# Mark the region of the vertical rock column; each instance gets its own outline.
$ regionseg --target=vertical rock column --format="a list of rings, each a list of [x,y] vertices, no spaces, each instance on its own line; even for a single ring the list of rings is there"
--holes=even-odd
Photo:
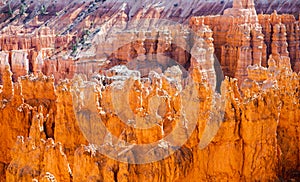
[[[30,125],[29,112],[29,108],[24,103],[21,92],[21,85],[17,83],[13,84],[11,76],[12,76],[9,65],[6,65],[2,78],[3,82],[3,89],[0,88],[0,138],[3,138],[0,141],[0,181],[5,181],[5,170],[12,159],[11,152],[12,149],[18,136],[28,136],[28,132]]]

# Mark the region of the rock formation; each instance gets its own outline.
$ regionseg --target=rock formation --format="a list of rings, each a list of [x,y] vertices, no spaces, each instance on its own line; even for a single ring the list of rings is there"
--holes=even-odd
[[[247,73],[246,70],[248,65],[257,64],[261,65],[262,60],[263,58],[263,54],[265,46],[263,40],[262,27],[258,23],[258,18],[255,10],[253,1],[234,1],[233,8],[224,11],[224,15],[220,16],[194,17],[190,20],[190,25],[196,29],[198,28],[200,22],[205,22],[203,23],[207,25],[213,30],[214,46],[215,44],[216,55],[222,67],[224,74],[228,76],[237,78],[241,81],[247,77]]]
[[[155,71],[162,74],[168,67],[175,65],[179,65],[185,77],[187,76],[186,70],[194,66],[191,64],[196,64],[202,68],[202,71],[210,72],[207,76],[215,80],[214,65],[214,53],[212,31],[205,25],[194,31],[185,26],[179,25],[170,25],[168,26],[162,25],[149,31],[148,28],[148,24],[145,27],[133,28],[126,31],[122,30],[121,33],[114,35],[110,35],[106,42],[94,42],[94,44],[96,55],[96,60],[101,58],[107,59],[107,63],[103,63],[102,68],[108,69],[116,65],[124,64],[128,66],[128,68],[140,71],[142,77],[148,76],[150,71]],[[135,24],[128,24],[131,26],[137,26]],[[135,23],[140,26],[140,22]],[[85,73],[87,75],[91,74]],[[213,87],[215,87],[214,82]]]
[[[120,30],[132,22],[147,18],[160,19],[165,19],[182,23],[188,21],[191,16],[215,14],[220,14],[224,12],[224,18],[212,17],[206,19],[204,23],[209,26],[214,32],[213,36],[217,58],[222,61],[223,69],[226,75],[243,79],[247,76],[246,67],[250,64],[261,64],[267,67],[267,59],[271,53],[272,35],[267,35],[270,30],[264,24],[260,15],[258,25],[255,9],[259,12],[266,12],[270,13],[270,9],[276,8],[280,14],[284,12],[299,16],[296,8],[289,7],[299,7],[299,2],[280,3],[276,0],[271,2],[259,1],[246,1],[227,1],[219,3],[203,1],[179,2],[164,2],[144,1],[147,6],[141,7],[132,0],[124,2],[98,1],[87,0],[83,2],[79,1],[49,2],[45,1],[37,2],[26,0],[4,3],[0,8],[2,13],[0,18],[1,36],[0,42],[1,62],[9,62],[14,75],[14,82],[19,75],[40,71],[47,75],[54,75],[56,79],[67,78],[72,78],[74,73],[83,73],[91,76],[93,71],[98,71],[98,64],[105,64],[108,56],[105,51],[96,52],[94,48],[98,38],[102,39],[101,45],[96,46],[96,50],[102,49],[98,46],[109,48],[109,45],[102,45],[106,37],[116,30],[116,26]],[[293,24],[298,22],[290,14],[288,20],[281,22],[286,26],[287,34],[288,49],[292,63],[292,68],[297,72],[299,68],[298,59],[298,26]],[[189,58],[188,54],[174,48],[172,57],[185,67],[190,66],[186,63]],[[116,64],[124,62],[124,56],[120,59],[108,59]],[[77,57],[71,61],[66,55],[71,55]],[[230,38],[236,34],[240,34],[239,38]],[[138,49],[140,42],[136,42],[134,46]],[[221,23],[226,22],[226,26],[219,27]],[[246,36],[244,30],[251,31]],[[131,55],[136,54],[133,48]],[[149,22],[149,27],[155,25]],[[81,63],[71,63],[79,60]],[[224,35],[227,40],[222,40]],[[233,8],[227,10],[233,4]],[[228,24],[240,24],[233,26]],[[270,3],[272,8],[268,8]],[[264,36],[264,42],[261,41]],[[122,49],[126,50],[127,46]],[[215,19],[211,21],[207,19]]]
[[[92,180],[117,181],[117,180],[132,181],[136,179],[142,179],[146,181],[179,181],[184,179],[191,181],[211,181],[224,179],[233,181],[248,180],[275,180],[282,175],[281,166],[284,170],[295,169],[298,164],[295,160],[299,154],[299,146],[290,144],[299,142],[294,128],[298,126],[296,111],[290,107],[297,109],[299,104],[298,98],[299,76],[293,73],[286,60],[282,60],[277,64],[274,60],[270,60],[268,69],[261,67],[248,67],[248,73],[249,77],[242,83],[240,92],[237,85],[237,80],[227,78],[222,85],[222,98],[225,102],[225,117],[217,134],[206,148],[200,150],[198,144],[205,129],[208,116],[206,110],[212,110],[212,91],[202,73],[195,67],[191,72],[193,82],[189,82],[183,87],[181,77],[176,77],[175,70],[169,73],[162,75],[152,72],[150,81],[139,79],[139,72],[131,72],[121,69],[126,72],[109,72],[102,76],[94,76],[94,82],[86,82],[84,77],[78,77],[71,83],[62,83],[55,88],[53,79],[42,76],[23,78],[19,83],[15,83],[14,92],[6,95],[11,95],[12,99],[6,101],[2,100],[1,121],[10,121],[5,114],[7,109],[16,117],[13,121],[22,121],[17,128],[7,122],[2,124],[9,135],[16,131],[15,140],[19,134],[25,136],[18,139],[17,144],[12,140],[9,148],[1,148],[6,155],[11,148],[14,152],[5,159],[1,159],[3,166],[6,170],[6,181],[27,181],[33,179],[41,180],[48,179],[81,181]],[[119,152],[128,157],[119,156],[119,160],[132,160],[131,156],[139,157],[135,153],[138,148],[130,148],[141,143],[146,144],[157,141],[169,133],[173,136],[166,139],[172,147],[176,146],[176,142],[187,139],[187,142],[171,155],[163,160],[146,164],[129,164],[118,162],[103,154],[103,151],[112,150]],[[175,123],[180,122],[184,103],[192,103],[184,101],[189,97],[178,97],[177,93],[185,93],[185,89],[196,89],[193,91],[199,99],[193,107],[201,109],[197,120],[186,120],[196,122],[195,129],[188,138],[182,138],[182,133],[189,133],[189,126],[193,123],[176,128]],[[133,123],[122,124],[130,115],[123,115],[119,112],[122,107],[122,100],[119,95],[112,94],[119,89],[130,97],[128,109],[132,111],[132,116],[140,117],[135,124],[141,127],[145,126],[145,116],[158,109],[157,122],[162,124],[147,130],[147,134],[131,127]],[[105,124],[105,130],[99,130],[99,120]],[[113,100],[116,95],[120,99],[115,106]],[[96,144],[84,146],[79,144],[87,144],[86,140]],[[164,148],[161,144],[157,150],[163,152]],[[23,89],[24,85],[28,86],[32,92]],[[0,146],[7,146],[7,140]],[[192,108],[183,112],[193,112]],[[167,96],[167,100],[158,99]],[[158,107],[157,103],[161,101],[162,105]],[[52,128],[46,128],[52,122]],[[110,139],[107,130],[112,134]],[[24,121],[30,121],[26,126]],[[35,101],[30,98],[37,97]],[[155,157],[154,153],[148,155]],[[293,113],[294,117],[288,117]],[[55,168],[50,166],[57,164]],[[182,72],[177,68],[178,73]],[[278,135],[283,136],[278,139]],[[290,125],[286,123],[295,123]]]
[[[2,31],[3,33],[0,38],[1,63],[6,64],[10,64],[13,75],[13,80],[16,81],[18,77],[23,76],[30,73],[35,73],[42,71],[48,75],[55,74],[56,79],[64,78],[73,77],[75,64],[70,65],[70,62],[67,66],[61,66],[62,63],[57,63],[52,60],[49,66],[49,57],[55,54],[56,50],[59,48],[67,47],[62,44],[69,44],[71,41],[71,37],[67,36],[61,36],[57,37],[54,32],[48,27],[43,27],[37,30],[32,33],[27,33],[27,29],[21,31],[12,26]],[[0,68],[0,78],[2,74],[2,72]]]
[[[299,26],[299,21],[296,20],[294,16],[286,14],[282,15],[278,15],[276,11],[270,15],[264,15],[262,14],[258,15],[259,21],[263,28],[263,32],[265,36],[264,40],[267,46],[267,54],[272,56],[275,60],[278,60],[280,56],[286,56],[290,57],[292,67],[295,72],[300,72],[299,65]]]
[[[0,2],[0,79],[0,181],[224,181],[300,181],[299,109],[300,65],[299,21],[295,17],[294,8],[289,13],[280,15],[292,6],[299,7],[296,1],[280,4],[278,13],[256,15],[260,10],[269,11],[266,1],[234,0],[232,9],[230,1],[223,2],[185,1],[168,1],[164,2],[145,0],[143,8],[134,1],[78,1],[25,1]],[[215,53],[227,78],[221,82]],[[191,29],[172,22],[189,22]],[[211,8],[211,14],[219,14],[225,9],[223,15],[205,16]],[[272,5],[280,3],[276,0],[268,3]],[[162,17],[173,21],[161,21]]]
[[[271,15],[257,15],[255,10],[253,1],[240,1],[236,0],[233,4],[233,8],[225,10],[223,16],[215,16],[193,17],[190,21],[191,26],[196,28],[203,23],[207,25],[214,31],[213,34],[215,48],[217,57],[219,60],[225,75],[237,78],[241,81],[247,77],[247,67],[250,65],[260,65],[267,66],[267,60],[271,54],[274,59],[278,60],[280,56],[290,56],[293,70],[298,72],[299,62],[298,56],[299,52],[299,39],[297,35],[299,24],[293,15],[277,15],[276,11]],[[287,33],[287,27],[289,28]]]

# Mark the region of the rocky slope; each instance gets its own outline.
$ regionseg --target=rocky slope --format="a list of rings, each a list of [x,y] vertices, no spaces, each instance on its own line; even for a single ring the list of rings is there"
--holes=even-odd
[[[185,181],[255,181],[300,180],[299,101],[300,38],[298,13],[299,1],[253,1],[249,0],[235,1],[144,1],[143,5],[133,0],[125,1],[114,0],[100,1],[23,1],[0,1],[0,74],[1,78],[0,93],[0,181]],[[256,14],[262,11],[273,14]],[[222,71],[228,76],[224,79]]]

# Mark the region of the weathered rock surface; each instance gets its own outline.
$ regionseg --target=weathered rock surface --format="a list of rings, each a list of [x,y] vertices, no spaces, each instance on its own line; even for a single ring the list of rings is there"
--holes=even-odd
[[[213,35],[216,55],[222,67],[224,74],[231,77],[238,78],[240,83],[247,77],[247,67],[250,65],[260,65],[267,66],[267,59],[271,56],[276,60],[280,59],[280,56],[289,56],[291,59],[292,67],[294,71],[299,72],[299,32],[299,21],[297,21],[293,15],[277,15],[276,11],[271,15],[257,15],[254,6],[254,0],[249,1],[234,1],[233,8],[224,10],[224,15],[218,16],[213,16],[191,17],[190,24],[193,29],[198,29],[198,26],[202,26],[203,23],[209,26],[213,31]]]
[[[21,75],[31,72],[41,71],[46,75],[54,75],[55,79],[72,78],[75,73],[83,73],[90,76],[99,70],[99,64],[105,64],[107,60],[119,64],[123,63],[125,58],[133,59],[136,54],[142,55],[140,51],[145,51],[143,45],[152,44],[153,49],[156,45],[148,41],[144,42],[132,42],[133,45],[124,46],[120,55],[110,57],[102,48],[107,49],[111,46],[103,45],[105,37],[109,36],[118,29],[122,30],[132,22],[141,20],[144,22],[145,18],[164,19],[180,23],[187,23],[192,16],[219,14],[225,13],[225,18],[205,18],[213,21],[205,20],[205,24],[209,25],[214,32],[213,38],[217,57],[220,61],[227,76],[242,78],[246,78],[246,69],[249,64],[262,62],[262,66],[267,66],[267,59],[271,52],[272,37],[267,26],[267,20],[262,23],[264,18],[259,17],[259,22],[262,26],[257,25],[255,12],[272,13],[275,9],[279,13],[288,13],[297,17],[299,13],[299,1],[266,1],[258,0],[249,2],[243,1],[236,3],[232,1],[177,1],[177,0],[165,2],[146,0],[143,5],[137,4],[133,0],[127,1],[121,1],[109,0],[105,1],[81,0],[60,2],[56,1],[25,1],[8,1],[0,5],[0,22],[1,31],[0,46],[1,54],[0,59],[1,63],[9,62],[14,76],[14,81]],[[292,62],[292,67],[295,71],[299,71],[298,30],[297,21],[291,16],[281,22],[286,26],[288,49]],[[189,67],[186,63],[189,58],[188,54],[177,48],[163,46],[158,52],[172,52],[171,57],[177,60],[183,67]],[[222,22],[227,25],[222,28],[218,28]],[[273,48],[276,44],[278,40],[274,40]],[[148,26],[155,26],[151,21]],[[158,65],[151,65],[156,70]],[[189,41],[187,45],[194,46]],[[264,43],[262,39],[262,32],[264,36]],[[130,55],[124,57],[125,52]],[[229,9],[233,4],[235,8]],[[123,35],[122,38],[130,38]],[[102,42],[98,42],[99,36]],[[234,27],[234,22],[238,24]],[[222,37],[227,37],[224,41]],[[74,56],[69,59],[69,55]]]
[[[74,61],[65,60],[60,57],[56,58],[48,59],[52,56],[59,50],[63,50],[70,43],[72,39],[69,35],[65,36],[56,36],[53,30],[48,27],[42,27],[31,32],[30,33],[30,29],[20,30],[19,31],[19,27],[11,26],[6,29],[2,31],[0,38],[0,43],[1,61],[2,65],[10,64],[13,75],[13,80],[16,81],[18,77],[31,73],[37,74],[39,71],[43,71],[46,75],[50,75],[54,74],[55,78],[58,80],[62,78],[72,78],[74,74],[75,68]],[[0,71],[0,77],[1,79],[3,67]]]
[[[262,26],[264,35],[264,41],[267,47],[267,55],[272,55],[273,59],[278,60],[280,56],[286,56],[290,57],[291,65],[295,72],[299,72],[300,70],[299,64],[300,60],[299,37],[300,32],[299,25],[299,21],[296,20],[294,16],[286,14],[280,15],[279,16],[276,11],[269,15],[264,15],[262,14],[258,15],[259,21]]]
[[[295,17],[299,1],[257,1],[245,0],[233,2],[233,8],[224,10],[232,5],[231,1],[218,2],[188,1],[173,1],[163,2],[146,0],[143,8],[132,0],[128,1],[29,1],[0,2],[0,74],[1,78],[0,95],[0,181],[222,181],[253,181],[300,180],[299,92],[300,76],[294,71],[299,71],[299,22]],[[174,21],[190,22],[191,30],[178,26],[137,32],[131,31],[125,32],[131,21],[139,21],[144,18],[167,18]],[[215,68],[214,51],[219,59],[225,74],[233,78],[226,77],[221,86],[221,93],[216,92],[218,72]],[[275,4],[279,10],[270,15],[257,15],[255,9],[273,13]],[[209,9],[211,14],[220,14],[225,10],[223,15],[196,17],[189,19],[192,15],[207,15]],[[144,21],[146,29],[156,23]],[[113,37],[116,30],[122,30],[120,37]],[[279,15],[280,11],[295,15]]]
[[[52,138],[45,141],[45,135],[43,132],[43,120],[44,118],[42,113],[38,114],[34,114],[32,120],[32,124],[30,130],[29,138],[25,139],[25,141],[23,137],[19,137],[17,141],[16,145],[12,150],[12,157],[13,159],[7,169],[6,174],[6,181],[71,181],[71,172],[66,156],[63,152],[63,146],[59,143],[55,144]]]
[[[289,63],[283,59],[277,64],[275,60],[270,60],[268,69],[261,67],[248,67],[249,77],[241,84],[241,92],[238,88],[237,80],[228,78],[223,82],[221,98],[225,104],[225,114],[217,134],[206,148],[200,149],[198,145],[201,140],[205,140],[204,131],[208,121],[214,109],[213,103],[214,97],[210,85],[196,65],[191,72],[193,82],[188,82],[182,87],[184,82],[178,74],[174,74],[176,69],[163,75],[152,72],[149,80],[140,80],[138,71],[132,72],[120,69],[124,72],[107,72],[105,76],[94,76],[94,82],[87,82],[85,77],[77,77],[70,83],[62,83],[55,88],[53,79],[42,76],[24,78],[12,86],[9,72],[5,77],[6,91],[0,93],[11,100],[2,100],[3,106],[1,110],[3,126],[7,136],[3,137],[12,138],[9,148],[9,140],[4,140],[1,149],[7,157],[1,159],[6,175],[2,174],[2,179],[6,176],[6,181],[29,181],[33,179],[41,180],[74,181],[100,180],[107,181],[133,181],[137,179],[147,181],[204,181],[227,180],[233,181],[250,180],[276,180],[280,177],[287,179],[297,179],[292,175],[298,166],[299,142],[296,130],[299,118],[297,109],[299,104],[299,76],[292,72]],[[151,146],[162,155],[166,149],[180,146],[178,142],[188,140],[177,150],[165,159],[147,164],[128,164],[116,161],[102,152],[120,153],[118,160],[133,160],[144,159],[136,153],[138,144],[147,144],[161,140],[166,134],[171,134],[166,145]],[[151,118],[151,114],[157,109],[157,126],[142,132],[134,127],[146,127],[153,124],[145,122],[148,114]],[[182,97],[177,93],[184,93],[186,89],[192,89],[199,99],[195,103],[185,101],[188,97]],[[128,105],[123,105],[121,95],[117,95],[118,101],[114,100],[114,93],[119,89],[130,98]],[[120,109],[131,110],[136,123],[122,123],[132,116],[119,113]],[[194,115],[192,107],[197,109],[196,118],[186,118],[187,124],[181,123],[182,112],[186,112],[186,116]],[[151,159],[161,155],[157,153],[144,153]],[[194,103],[187,110],[183,108],[186,103]],[[22,122],[15,128],[11,124],[18,121]],[[49,131],[47,129],[47,123],[54,123]],[[99,130],[101,123],[105,125],[104,130]],[[32,92],[23,89],[25,84]],[[80,146],[89,142],[95,145]],[[196,121],[194,129],[190,121]],[[51,111],[54,100],[55,112]],[[25,136],[19,138],[16,145],[17,135]],[[166,104],[157,105],[157,101]],[[11,116],[17,117],[11,122]],[[8,91],[14,87],[14,92]],[[51,136],[51,129],[55,134]],[[31,97],[36,97],[34,102]],[[188,134],[191,130],[190,136],[182,133]],[[10,113],[9,117],[4,115]],[[178,73],[182,72],[177,68]],[[5,111],[10,108],[10,112]]]
[[[63,177],[55,175],[63,171],[68,169],[68,165],[72,165],[72,161],[66,163],[66,157],[63,150],[71,159],[76,148],[85,142],[84,138],[80,133],[79,128],[75,121],[71,122],[72,118],[73,105],[68,105],[69,102],[65,100],[69,98],[58,88],[54,88],[54,78],[42,75],[21,77],[18,82],[12,83],[10,68],[6,66],[3,76],[3,86],[0,93],[1,103],[1,110],[0,114],[1,120],[1,138],[7,138],[1,141],[1,182],[5,177],[5,169],[6,171],[7,181],[27,181],[36,177],[39,179],[49,175],[54,175],[58,181],[71,179],[69,174]],[[52,138],[56,138],[64,143],[64,148],[61,147],[61,144],[54,144]],[[73,133],[64,140],[61,138],[66,131]],[[14,147],[18,136],[24,136],[24,138],[19,138],[16,147]],[[8,167],[8,164],[14,159],[16,160]],[[52,167],[58,164],[63,168]],[[49,163],[50,159],[54,161]],[[33,156],[36,160],[32,160]],[[59,113],[56,112],[59,108]],[[19,178],[18,176],[24,176]]]

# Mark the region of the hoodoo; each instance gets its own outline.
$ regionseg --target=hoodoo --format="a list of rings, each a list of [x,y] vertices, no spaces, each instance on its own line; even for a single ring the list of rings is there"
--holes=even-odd
[[[53,1],[10,0],[0,1],[0,181],[14,182],[49,181],[76,182],[86,181],[121,182],[147,181],[151,182],[216,181],[300,181],[300,40],[299,1],[277,0],[272,1],[256,0],[212,1],[199,0],[179,1],[174,0],[164,1],[144,0],[142,4],[132,0],[117,1],[113,0],[75,0]]]

